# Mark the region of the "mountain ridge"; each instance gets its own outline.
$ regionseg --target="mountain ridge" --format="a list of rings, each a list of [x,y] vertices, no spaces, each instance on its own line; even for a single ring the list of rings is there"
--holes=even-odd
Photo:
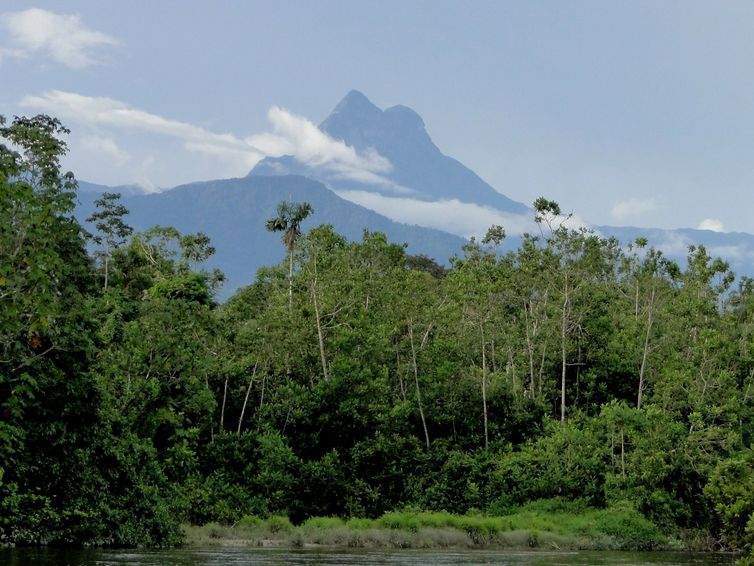
[[[408,191],[413,199],[428,201],[452,199],[489,206],[510,213],[527,213],[529,208],[497,191],[466,166],[451,157],[444,155],[431,139],[419,114],[406,106],[396,105],[382,111],[359,91],[352,90],[337,104],[331,114],[321,122],[320,129],[331,137],[362,152],[373,150],[389,161],[392,169],[381,175],[395,186],[344,179],[320,166],[313,166],[296,160],[290,156],[264,158],[250,171],[249,175],[297,174],[317,179],[336,191],[365,190],[391,195]]]
[[[392,168],[384,174],[386,183],[346,180],[335,172],[299,161],[293,156],[269,157],[259,162],[246,177],[186,184],[158,194],[135,194],[139,190],[129,186],[112,188],[84,183],[82,198],[88,203],[80,208],[79,218],[86,218],[85,209],[91,211],[96,191],[127,189],[124,205],[132,209],[131,217],[136,228],[146,228],[154,224],[173,224],[182,231],[204,231],[211,237],[218,252],[212,264],[229,274],[224,295],[241,285],[250,283],[258,266],[275,264],[283,258],[283,250],[273,235],[263,230],[264,219],[274,215],[278,202],[289,198],[312,203],[316,214],[303,227],[328,222],[349,239],[359,239],[363,229],[385,232],[391,241],[409,243],[409,252],[427,255],[444,264],[467,241],[456,234],[467,233],[451,226],[454,218],[469,217],[483,234],[493,218],[510,232],[504,249],[515,247],[522,226],[532,225],[533,212],[530,208],[499,193],[460,162],[443,154],[431,140],[422,118],[410,108],[400,105],[381,110],[359,91],[351,90],[320,125],[324,133],[359,152],[375,151],[390,162]],[[704,245],[712,255],[718,255],[728,262],[737,274],[754,276],[754,235],[746,233],[721,233],[690,228],[674,229],[624,227],[592,225],[603,236],[614,236],[625,245],[642,236],[672,259],[684,262],[690,245]],[[424,218],[433,215],[434,229],[404,223],[412,216],[395,214],[395,206],[414,211],[417,204],[425,206]],[[359,191],[383,200],[357,202]],[[436,214],[435,205],[444,204],[444,216]],[[243,249],[239,249],[239,238],[249,244]],[[503,212],[497,216],[487,214],[490,210]]]
[[[315,213],[302,224],[305,231],[318,224],[332,224],[336,231],[351,240],[360,240],[364,229],[386,233],[392,242],[407,244],[407,253],[426,255],[445,265],[453,253],[460,252],[464,239],[442,231],[395,222],[373,211],[342,199],[317,181],[293,175],[282,176],[259,176],[198,182],[181,185],[162,193],[123,195],[122,202],[130,212],[125,221],[139,231],[155,225],[170,225],[185,233],[204,231],[210,238],[217,252],[205,265],[210,268],[217,267],[226,274],[226,282],[219,296],[224,299],[241,287],[252,283],[259,267],[275,265],[284,259],[285,251],[278,235],[267,231],[264,226],[265,220],[275,215],[277,205],[284,200],[305,201],[311,203]],[[85,220],[93,211],[98,192],[85,190],[79,193],[79,203],[74,214],[90,230],[94,230]],[[97,186],[84,182],[88,189]]]

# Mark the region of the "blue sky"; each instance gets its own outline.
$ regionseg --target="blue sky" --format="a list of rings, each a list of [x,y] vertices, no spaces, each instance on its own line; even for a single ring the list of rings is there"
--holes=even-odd
[[[79,178],[107,184],[138,182],[154,189],[189,181],[243,174],[258,156],[245,150],[250,140],[272,152],[306,143],[307,119],[318,124],[349,89],[359,89],[380,107],[403,103],[421,114],[436,144],[511,198],[528,203],[543,194],[594,223],[667,227],[700,226],[752,232],[754,158],[754,3],[737,1],[565,2],[318,1],[314,2],[24,2],[5,0],[0,7],[0,113],[8,116],[43,111],[59,115],[73,131],[67,163]]]

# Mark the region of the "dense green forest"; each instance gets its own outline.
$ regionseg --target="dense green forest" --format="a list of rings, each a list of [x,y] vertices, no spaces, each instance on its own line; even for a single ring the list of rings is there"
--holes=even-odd
[[[0,256],[0,543],[42,544],[168,545],[180,542],[180,524],[233,523],[245,516],[287,515],[295,523],[312,516],[371,517],[402,509],[505,515],[526,502],[555,498],[598,509],[620,507],[635,509],[668,533],[701,532],[721,547],[747,549],[754,539],[754,417],[751,386],[754,375],[754,281],[734,279],[726,264],[699,248],[690,248],[687,266],[678,266],[642,239],[624,247],[587,230],[567,228],[557,204],[542,198],[535,202],[537,229],[514,253],[497,253],[505,230],[493,227],[446,268],[425,257],[410,255],[379,233],[365,232],[361,241],[351,243],[323,224],[302,235],[299,224],[312,211],[305,204],[283,203],[266,227],[281,234],[286,261],[248,275],[251,283],[222,305],[213,299],[223,275],[200,267],[213,250],[206,236],[159,227],[133,235],[116,195],[102,195],[90,235],[73,218],[76,181],[59,170],[66,130],[56,119],[39,116],[0,122]]]

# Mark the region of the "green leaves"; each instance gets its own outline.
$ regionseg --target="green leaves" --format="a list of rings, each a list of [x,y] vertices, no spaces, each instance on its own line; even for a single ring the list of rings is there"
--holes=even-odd
[[[288,252],[292,253],[297,240],[301,235],[301,223],[309,216],[313,213],[313,208],[308,202],[298,203],[284,201],[278,204],[276,217],[271,218],[266,221],[265,226],[268,231],[278,232],[282,232],[282,238]]]
[[[705,488],[705,493],[710,499],[719,522],[719,527],[726,543],[732,547],[751,550],[754,546],[754,533],[751,528],[752,518],[754,514],[754,456],[751,450],[747,450],[729,459],[720,461],[711,475],[709,483]]]
[[[75,180],[58,170],[65,130],[54,118],[38,117],[0,127],[0,289],[0,542],[35,543],[175,544],[180,520],[232,522],[247,514],[289,513],[296,522],[313,513],[374,515],[411,505],[463,513],[474,507],[497,513],[542,497],[621,507],[639,533],[638,510],[670,530],[676,525],[718,529],[732,546],[751,544],[750,445],[754,430],[754,284],[746,280],[733,292],[728,267],[701,248],[690,249],[688,268],[681,269],[640,238],[626,250],[590,231],[569,229],[558,203],[542,198],[533,205],[541,237],[526,235],[519,251],[499,255],[505,228],[493,225],[481,241],[472,240],[447,270],[429,258],[406,256],[405,245],[389,242],[383,234],[367,231],[354,243],[322,225],[302,234],[301,224],[313,211],[307,203],[282,203],[265,227],[281,234],[289,255],[286,264],[260,270],[256,281],[220,307],[213,300],[222,275],[198,268],[215,251],[207,236],[159,226],[133,236],[116,194],[104,193],[92,218],[105,285],[98,289],[79,226],[70,217]],[[611,534],[624,528],[619,520],[606,527]]]

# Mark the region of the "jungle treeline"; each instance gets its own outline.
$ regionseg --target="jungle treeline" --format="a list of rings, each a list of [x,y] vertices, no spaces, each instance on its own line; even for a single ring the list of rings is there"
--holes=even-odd
[[[0,543],[75,545],[170,545],[180,542],[180,524],[233,523],[246,516],[286,515],[295,523],[312,516],[372,517],[404,509],[504,515],[528,502],[555,498],[595,508],[631,507],[669,533],[702,532],[722,548],[748,548],[754,538],[754,456],[750,448],[754,426],[754,281],[735,276],[703,247],[689,249],[687,265],[677,265],[643,239],[624,247],[589,230],[569,228],[557,204],[542,198],[534,202],[536,228],[515,252],[499,253],[505,230],[495,225],[445,267],[426,257],[407,255],[403,245],[366,230],[361,241],[349,242],[324,224],[302,234],[299,222],[314,212],[304,203],[283,203],[267,228],[280,233],[286,260],[249,275],[250,284],[221,305],[214,298],[223,274],[200,267],[213,251],[207,236],[160,227],[133,234],[116,195],[102,194],[88,234],[74,218],[76,179],[59,171],[66,130],[56,119],[39,116],[0,123],[0,300]]]

